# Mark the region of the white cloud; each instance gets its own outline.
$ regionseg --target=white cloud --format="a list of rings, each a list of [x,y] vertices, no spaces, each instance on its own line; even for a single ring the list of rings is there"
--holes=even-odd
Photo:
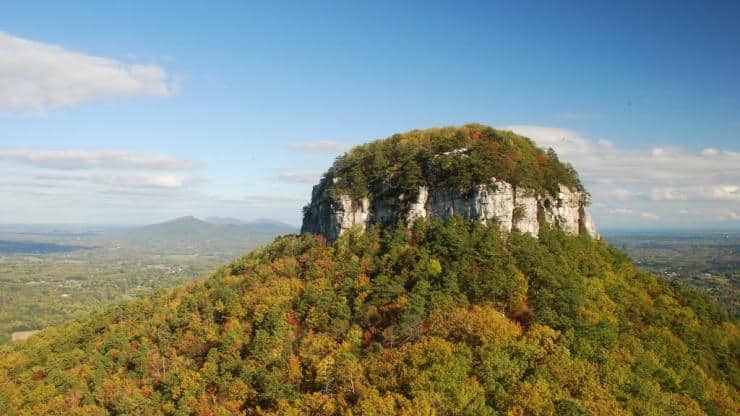
[[[638,196],[633,192],[625,189],[618,188],[614,189],[597,189],[592,192],[592,196],[603,200],[624,202],[625,201],[629,201],[634,199]]]
[[[687,226],[697,226],[701,222],[710,223],[718,218],[733,218],[729,213],[736,213],[734,207],[740,199],[740,152],[711,146],[695,151],[690,151],[670,146],[658,146],[650,148],[621,148],[611,140],[592,140],[573,130],[555,127],[533,126],[509,126],[510,130],[531,138],[541,147],[553,147],[559,154],[562,160],[572,163],[592,195],[594,214],[598,224],[603,221],[608,223],[615,219],[611,216],[631,216],[633,220],[659,221],[663,224]],[[629,203],[629,208],[613,208],[618,203]],[[688,218],[686,213],[679,215],[681,208],[698,218]],[[691,206],[691,212],[685,206]]]
[[[727,221],[740,221],[740,214],[734,211],[728,210],[720,212],[718,217],[720,220]]]
[[[173,175],[153,175],[151,176],[145,177],[145,181],[143,183],[150,186],[160,188],[179,188],[183,186],[189,178]]]
[[[625,208],[616,208],[609,210],[610,215],[611,214],[624,215],[631,215],[635,214],[635,211],[631,209]]]
[[[658,215],[650,212],[640,212],[639,214],[641,218],[649,220],[658,220],[661,218]]]
[[[93,184],[106,185],[115,189],[132,188],[145,188],[166,190],[167,189],[177,189],[202,182],[201,178],[193,176],[186,176],[167,174],[131,174],[109,173],[72,172],[64,171],[55,171],[38,173],[33,176],[34,179],[44,181],[52,181],[85,182]]]
[[[732,185],[720,185],[718,186],[713,186],[711,189],[711,194],[713,199],[732,200],[740,201],[740,186]]]
[[[660,216],[652,212],[646,211],[636,210],[628,208],[614,208],[609,210],[608,209],[608,213],[613,215],[634,217],[638,217],[642,219],[647,220],[655,221],[660,219]]]
[[[565,128],[541,126],[529,125],[511,125],[503,127],[503,129],[510,130],[518,134],[531,138],[536,141],[538,145],[546,148],[551,147],[560,155],[564,156],[569,155],[586,153],[590,151],[591,147],[590,141],[585,138],[575,131]]]
[[[666,154],[666,150],[662,148],[653,148],[651,152],[652,156],[659,157],[665,156]]]
[[[199,177],[172,175],[158,175],[97,175],[92,178],[94,182],[113,185],[126,188],[142,188],[165,189],[178,189],[201,181]]]
[[[649,198],[655,201],[684,201],[689,200],[690,193],[686,189],[674,188],[652,188],[649,194]]]
[[[29,195],[46,195],[51,190],[62,195],[83,194],[93,199],[97,196],[118,194],[125,195],[144,195],[148,198],[156,198],[189,189],[206,181],[202,177],[192,174],[200,165],[193,161],[166,155],[141,153],[122,150],[98,150],[68,149],[54,150],[0,149],[0,167],[4,165],[12,166],[13,170],[0,173],[0,189],[7,189],[16,194],[21,193]],[[45,205],[48,201],[42,199]]]
[[[176,88],[170,75],[162,68],[156,65],[136,63],[132,64],[79,52],[71,51],[57,45],[42,43],[13,36],[0,31],[0,112],[39,112],[53,108],[71,107],[90,102],[134,96],[168,96],[174,93]]]
[[[655,201],[702,201],[717,200],[740,201],[740,187],[735,185],[728,185],[718,184],[720,185],[697,186],[675,187],[654,188],[649,191],[649,198]]]
[[[324,140],[318,140],[314,141],[310,141],[292,142],[287,144],[287,149],[312,153],[334,153],[343,152],[353,147],[349,144],[340,142]]]
[[[65,169],[138,169],[161,170],[180,170],[191,169],[197,166],[195,162],[180,158],[176,158],[164,155],[139,153],[122,150],[85,150],[77,149],[55,150],[5,149],[0,149],[0,162],[4,161],[44,168]]]
[[[650,149],[623,149],[613,146],[596,150],[591,141],[576,132],[566,129],[537,126],[510,126],[509,129],[532,139],[541,147],[553,147],[559,154],[563,160],[571,162],[587,182],[599,184],[649,184],[654,185],[663,184],[667,186],[688,185],[700,186],[740,183],[740,153],[734,151],[713,149],[709,152],[704,151],[696,153],[662,147]]]

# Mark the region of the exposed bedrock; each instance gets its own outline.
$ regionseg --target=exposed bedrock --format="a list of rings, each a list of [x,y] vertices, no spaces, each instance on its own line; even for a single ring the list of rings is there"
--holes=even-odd
[[[452,189],[420,187],[414,199],[406,202],[402,195],[395,206],[403,208],[389,208],[387,201],[379,200],[373,203],[367,198],[353,200],[345,193],[335,201],[327,200],[320,189],[316,188],[303,225],[303,231],[321,234],[333,241],[346,231],[356,226],[363,230],[373,223],[388,223],[402,217],[409,226],[418,218],[450,218],[455,215],[485,223],[497,223],[501,230],[508,232],[513,228],[537,237],[540,229],[540,219],[571,234],[587,233],[593,238],[598,238],[592,219],[585,206],[585,194],[560,184],[557,195],[538,195],[526,188],[516,188],[507,182],[493,178],[489,183],[475,185],[467,193]]]

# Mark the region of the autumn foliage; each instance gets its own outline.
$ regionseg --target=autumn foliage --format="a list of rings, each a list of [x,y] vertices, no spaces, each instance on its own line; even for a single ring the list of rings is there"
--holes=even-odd
[[[332,244],[310,235],[282,237],[267,247],[244,256],[202,282],[121,305],[60,328],[48,330],[24,344],[6,345],[0,351],[0,415],[108,415],[112,414],[219,415],[370,415],[423,414],[454,415],[737,415],[739,328],[717,305],[703,295],[668,283],[635,268],[626,256],[605,243],[543,227],[539,240],[516,232],[502,235],[494,228],[456,218],[446,223],[419,221],[410,233],[406,228],[371,228],[363,234],[348,233]]]

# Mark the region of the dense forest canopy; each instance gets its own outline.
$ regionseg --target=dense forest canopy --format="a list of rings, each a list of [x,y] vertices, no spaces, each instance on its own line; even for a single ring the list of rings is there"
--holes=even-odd
[[[454,216],[450,219],[418,219],[412,225],[371,225],[362,233],[353,228],[331,244],[319,235],[284,236],[215,272],[209,279],[118,306],[35,336],[25,343],[0,346],[0,415],[58,415],[158,414],[175,415],[567,415],[740,415],[740,330],[729,314],[706,296],[638,270],[624,253],[587,235],[571,235],[544,222],[537,238],[515,230],[501,234],[498,227]],[[416,192],[421,185],[463,190],[495,178],[542,193],[556,193],[559,183],[585,193],[574,168],[560,162],[554,152],[540,150],[528,139],[477,124],[462,127],[414,131],[358,147],[338,159],[317,188],[328,199],[345,192],[355,198],[397,197]]]
[[[531,140],[508,131],[477,124],[470,124],[464,126],[414,130],[358,146],[339,158],[323,177],[319,189],[328,189],[328,196],[335,199],[341,194],[348,194],[354,199],[366,197],[372,200],[377,197],[396,197],[402,194],[413,196],[421,185],[469,191],[471,185],[488,183],[494,177],[508,182],[517,187],[525,187],[539,194],[549,193],[555,195],[559,191],[558,184],[563,184],[574,190],[584,190],[576,172],[571,165],[561,162],[552,149],[545,151],[536,146]]]
[[[544,227],[538,239],[515,231],[503,238],[496,228],[455,218],[448,222],[419,220],[412,229],[373,226],[362,235],[350,232],[331,245],[318,235],[286,236],[225,266],[206,281],[125,304],[44,333],[21,345],[5,345],[0,352],[0,414],[115,414],[223,415],[374,414],[529,415],[736,415],[740,410],[738,401],[740,333],[725,311],[706,297],[636,269],[624,254],[603,242]]]

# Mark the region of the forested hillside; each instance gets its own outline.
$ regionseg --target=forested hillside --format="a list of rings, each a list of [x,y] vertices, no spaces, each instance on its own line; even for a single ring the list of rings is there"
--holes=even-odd
[[[740,409],[737,399],[740,332],[724,311],[704,296],[637,270],[623,253],[586,236],[570,236],[557,229],[544,229],[538,240],[516,232],[502,237],[497,228],[455,219],[447,223],[418,221],[412,230],[372,228],[362,235],[351,232],[329,246],[320,235],[286,236],[216,272],[207,281],[129,303],[45,333],[24,345],[4,346],[0,358],[0,414],[318,414],[625,415],[632,414],[735,415]]]
[[[540,223],[538,237],[514,228],[501,231],[496,216],[485,222],[454,215],[449,218],[417,218],[413,222],[354,224],[329,243],[324,235],[285,236],[236,260],[204,281],[123,304],[31,338],[27,342],[0,347],[0,414],[17,415],[192,415],[596,415],[740,415],[740,332],[735,321],[709,297],[637,269],[625,254],[587,233],[569,233],[547,220]],[[561,183],[584,191],[575,171],[550,152],[536,148],[529,139],[477,125],[459,128],[415,131],[363,146],[338,159],[319,185],[358,196],[380,191],[397,196],[418,186],[417,180],[467,187],[500,171],[506,180],[544,192]],[[413,173],[418,158],[438,167],[419,176]],[[442,160],[432,155],[462,147],[465,156]]]

